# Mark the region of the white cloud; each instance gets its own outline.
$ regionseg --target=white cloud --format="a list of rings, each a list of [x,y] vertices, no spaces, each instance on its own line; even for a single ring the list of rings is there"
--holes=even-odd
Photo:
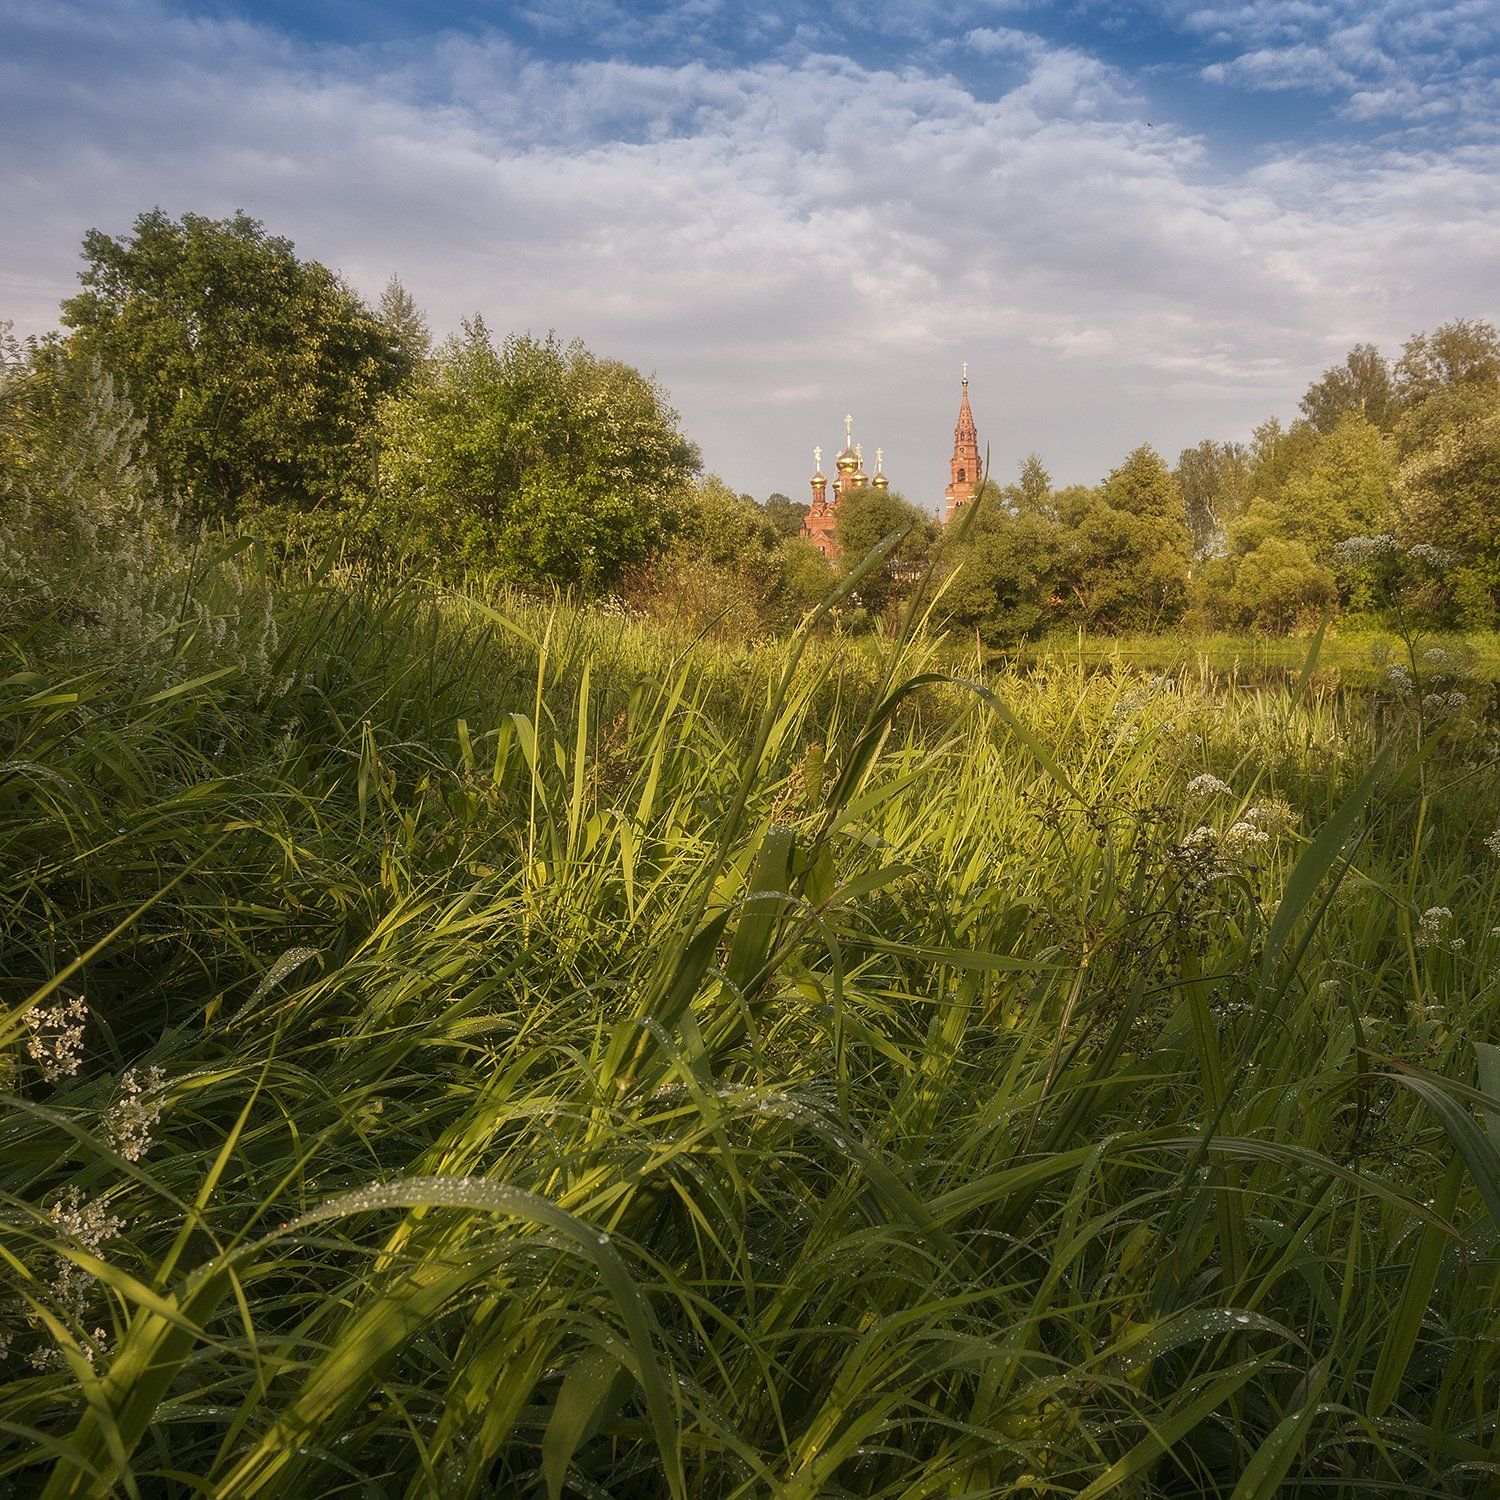
[[[1409,126],[1441,121],[1473,138],[1493,138],[1500,115],[1500,6],[1493,0],[1328,0],[1314,5],[1302,0],[1247,0],[1243,3],[1202,6],[1164,0],[1163,9],[1186,29],[1236,53],[1203,67],[1206,80],[1256,89],[1308,89],[1320,93],[1346,95],[1341,111],[1348,119]]]
[[[144,207],[222,214],[242,205],[374,294],[394,268],[444,329],[477,307],[494,328],[550,328],[660,372],[712,464],[740,487],[798,493],[812,443],[831,441],[843,410],[855,410],[867,450],[882,442],[895,484],[930,501],[944,482],[960,359],[972,361],[976,409],[999,470],[1038,447],[1061,479],[1092,479],[1145,437],[1169,452],[1204,435],[1241,433],[1274,403],[1287,411],[1307,378],[1359,338],[1389,343],[1451,315],[1494,315],[1489,269],[1500,253],[1500,200],[1493,163],[1478,145],[1418,150],[1331,149],[1222,173],[1207,142],[1144,121],[1132,81],[1088,55],[1022,35],[1020,82],[992,101],[913,67],[872,70],[835,55],[790,55],[750,65],[546,64],[506,41],[448,36],[420,51],[296,51],[281,37],[241,25],[187,21],[146,0],[99,8],[0,2],[1,91],[12,101],[1,137],[0,312],[31,328],[49,324],[89,225],[122,232]]]

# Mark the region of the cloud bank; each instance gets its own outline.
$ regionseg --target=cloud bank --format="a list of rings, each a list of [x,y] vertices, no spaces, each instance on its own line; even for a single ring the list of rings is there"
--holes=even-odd
[[[1400,130],[1333,131],[1320,143],[1264,147],[1230,170],[1212,138],[1175,122],[1163,78],[1030,29],[1025,8],[987,6],[961,34],[859,62],[818,39],[735,60],[717,53],[653,63],[623,45],[615,55],[560,59],[501,33],[458,29],[400,44],[309,44],[244,20],[201,18],[146,0],[97,5],[0,0],[0,93],[10,104],[0,134],[0,313],[28,331],[52,325],[87,227],[124,231],[142,208],[222,214],[243,206],[372,294],[397,270],[441,331],[478,308],[493,328],[551,329],[658,372],[712,465],[740,488],[801,494],[814,442],[828,446],[851,409],[868,452],[881,442],[894,484],[924,502],[942,493],[961,360],[969,359],[979,428],[1001,475],[1036,448],[1060,480],[1093,480],[1145,438],[1169,454],[1204,435],[1237,436],[1272,408],[1287,412],[1308,378],[1362,338],[1388,345],[1454,315],[1494,316],[1500,189],[1488,124],[1499,114],[1475,51],[1493,6],[1453,4],[1436,24],[1415,6],[1363,7],[1309,29],[1309,6],[1291,2],[1162,11],[1188,41],[1217,49],[1219,61],[1189,64],[1204,86],[1237,89],[1331,92],[1339,118],[1404,109]]]

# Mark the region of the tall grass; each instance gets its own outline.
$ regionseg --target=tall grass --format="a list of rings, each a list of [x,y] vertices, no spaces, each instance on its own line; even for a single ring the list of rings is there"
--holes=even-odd
[[[964,687],[919,643],[733,649],[667,638],[630,619],[322,578],[281,581],[253,670],[204,623],[241,607],[205,583],[165,671],[57,665],[16,642],[0,690],[0,929],[5,983],[0,1466],[16,1493],[62,1495],[1073,1496],[1494,1493],[1500,1482],[1495,1358],[1500,1094],[1495,1037],[1500,862],[1482,842],[1500,821],[1488,742],[1472,721],[1424,734],[1313,684],[1229,694],[1056,662]],[[1195,801],[1185,788],[1209,772],[1228,788]]]

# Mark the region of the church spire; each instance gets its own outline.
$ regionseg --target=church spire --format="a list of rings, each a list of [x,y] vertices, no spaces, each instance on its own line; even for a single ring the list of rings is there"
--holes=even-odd
[[[968,365],[966,360],[962,366],[961,399],[955,430],[953,455],[950,461],[950,481],[945,490],[945,521],[951,520],[958,508],[972,498],[980,481],[980,461],[977,432],[969,399],[969,384]]]

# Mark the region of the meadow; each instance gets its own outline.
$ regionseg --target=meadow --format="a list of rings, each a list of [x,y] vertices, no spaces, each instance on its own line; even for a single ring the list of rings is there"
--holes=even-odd
[[[1054,656],[997,668],[913,630],[888,638],[719,645],[601,610],[272,568],[249,551],[198,572],[191,602],[144,652],[95,660],[13,633],[0,683],[0,948],[6,1010],[0,1114],[0,1475],[15,1495],[754,1497],[1493,1495],[1500,1486],[1496,1247],[1500,1221],[1500,814],[1492,686],[1443,647],[1367,694],[1325,680],[1315,642],[1284,681],[1236,683]]]

